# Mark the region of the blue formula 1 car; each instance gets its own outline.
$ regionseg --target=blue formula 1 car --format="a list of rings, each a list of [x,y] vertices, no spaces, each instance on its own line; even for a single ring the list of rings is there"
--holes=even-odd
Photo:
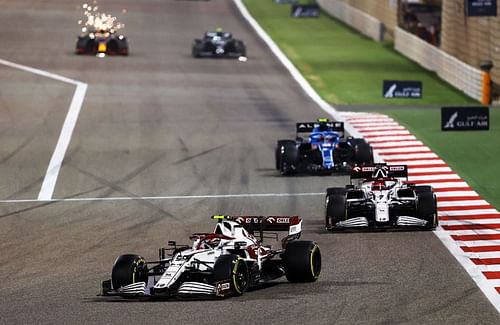
[[[217,28],[215,32],[206,32],[202,39],[195,39],[192,48],[192,56],[195,58],[238,58],[246,56],[246,47],[243,41],[233,38],[232,34],[228,32],[224,32],[221,28]]]
[[[330,174],[334,172],[345,171],[349,171],[352,166],[357,165],[371,164],[373,161],[373,154],[371,146],[363,139],[344,136],[344,122],[332,122],[325,119],[318,119],[318,122],[306,122],[296,123],[296,140],[278,140],[275,152],[276,169],[283,175],[290,175],[300,173],[321,173]],[[306,138],[302,136],[308,134]]]

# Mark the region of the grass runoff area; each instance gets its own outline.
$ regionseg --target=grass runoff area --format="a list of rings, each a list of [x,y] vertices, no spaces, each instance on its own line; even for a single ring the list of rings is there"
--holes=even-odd
[[[497,161],[500,157],[500,109],[490,109],[490,131],[441,132],[440,118],[439,106],[464,105],[480,105],[477,101],[470,98],[443,81],[434,73],[426,70],[394,50],[392,41],[375,42],[322,11],[319,18],[292,18],[290,4],[276,4],[271,0],[243,0],[252,15],[283,51],[322,97],[333,105],[344,105],[365,106],[370,111],[374,110],[388,115],[396,119],[442,158],[483,197],[496,207],[500,209],[500,165]],[[423,99],[384,99],[382,95],[382,80],[420,80],[423,84]]]

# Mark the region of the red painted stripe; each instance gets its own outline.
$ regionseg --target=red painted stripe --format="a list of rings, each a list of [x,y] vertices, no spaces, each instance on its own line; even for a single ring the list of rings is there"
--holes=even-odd
[[[445,188],[433,188],[434,192],[443,192],[460,191],[470,191],[473,189],[470,187],[449,187]]]
[[[477,253],[481,252],[485,252],[500,251],[500,245],[486,245],[484,246],[471,246],[473,247],[465,246],[460,246],[463,251],[466,252],[473,252]]]
[[[415,184],[419,184],[436,183],[447,183],[462,182],[463,180],[459,178],[455,179],[439,179],[431,180],[433,179],[423,180],[412,180],[408,182],[410,182]]]
[[[495,287],[495,289],[500,295],[500,287]]]
[[[468,241],[487,240],[496,240],[500,239],[500,234],[477,234],[473,235],[453,235],[451,236],[454,240],[459,241]]]
[[[474,196],[458,196],[442,197],[438,197],[438,201],[441,202],[459,201],[482,200],[482,197],[476,195]]]
[[[443,221],[462,220],[468,220],[489,219],[500,219],[500,214],[496,213],[489,213],[491,214],[486,214],[468,215],[464,215],[444,216],[440,216],[439,219]]]
[[[408,173],[409,176],[429,176],[442,175],[446,175],[457,174],[453,171],[446,171],[428,172],[411,172],[411,170],[412,166],[409,166],[410,170]]]
[[[446,230],[452,231],[461,230],[471,230],[492,229],[496,229],[500,228],[500,224],[496,223],[497,224],[477,224],[457,225],[443,225],[442,228]]]
[[[456,211],[473,210],[490,209],[494,208],[489,204],[485,204],[487,205],[468,206],[452,206],[442,207],[438,207],[438,211]]]
[[[441,158],[437,157],[431,157],[427,158],[408,158],[404,159],[400,158],[396,159],[385,159],[383,160],[387,162],[400,161],[409,161],[430,160],[441,160]],[[411,165],[410,167],[412,167]]]
[[[500,271],[485,271],[481,273],[483,273],[487,279],[491,280],[496,279],[500,279]]]
[[[474,264],[479,265],[495,265],[500,264],[500,258],[471,258],[471,260]]]
[[[379,155],[387,156],[394,155],[414,154],[428,153],[432,153],[433,152],[429,149],[425,150],[417,151],[406,152],[408,151],[392,152],[385,152],[385,154],[383,150],[378,151]]]

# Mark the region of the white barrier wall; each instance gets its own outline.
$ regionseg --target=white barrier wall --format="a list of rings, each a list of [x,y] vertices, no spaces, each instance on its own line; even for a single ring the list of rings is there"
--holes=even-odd
[[[395,30],[395,49],[404,55],[415,61],[427,69],[436,72],[441,78],[471,97],[481,102],[482,94],[482,82],[483,72],[463,62],[432,45],[412,34],[398,27]]]
[[[377,41],[382,41],[384,33],[384,26],[382,22],[372,16],[341,1],[333,0],[317,0],[317,3],[320,7],[331,15],[357,30],[361,33]]]

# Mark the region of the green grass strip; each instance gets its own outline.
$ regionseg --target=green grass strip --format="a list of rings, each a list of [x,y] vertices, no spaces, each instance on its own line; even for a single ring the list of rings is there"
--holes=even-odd
[[[277,4],[270,0],[243,0],[249,11],[323,98],[333,104],[464,104],[476,102],[439,79],[434,73],[426,71],[417,64],[394,51],[392,42],[377,43],[350,28],[322,12],[319,18],[291,18],[291,6],[286,4]],[[383,80],[419,80],[423,82],[423,99],[384,99],[382,95],[382,84]]]

